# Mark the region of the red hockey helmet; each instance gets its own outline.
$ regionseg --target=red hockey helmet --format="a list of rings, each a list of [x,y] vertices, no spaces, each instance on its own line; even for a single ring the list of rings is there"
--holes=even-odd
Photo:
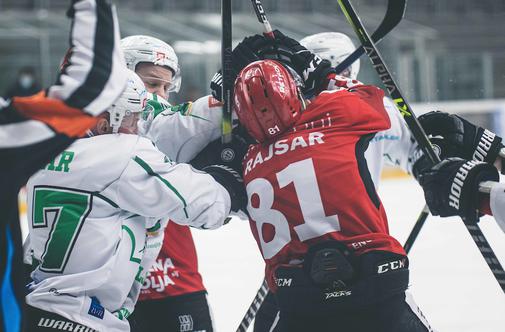
[[[260,60],[252,63],[245,67],[239,74],[235,82],[234,91],[234,107],[240,122],[245,126],[249,134],[261,143],[281,134],[291,127],[297,121],[301,114],[303,103],[299,94],[297,84],[291,72],[280,63],[272,60]]]

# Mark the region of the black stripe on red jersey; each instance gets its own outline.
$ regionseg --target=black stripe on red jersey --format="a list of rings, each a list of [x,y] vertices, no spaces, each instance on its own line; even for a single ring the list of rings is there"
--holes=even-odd
[[[94,101],[102,92],[110,77],[113,59],[113,54],[115,46],[114,29],[114,20],[111,6],[104,0],[96,0],[96,15],[97,19],[95,29],[95,38],[93,48],[94,56],[91,69],[82,85],[73,92],[64,102],[69,106],[79,109],[83,109]],[[75,21],[72,26],[72,31],[74,28]]]
[[[368,195],[374,204],[377,209],[379,208],[381,203],[375,188],[367,163],[366,159],[364,155],[368,147],[371,140],[375,135],[375,133],[371,133],[361,137],[356,144],[355,149],[355,153],[358,166],[359,173],[365,187]]]

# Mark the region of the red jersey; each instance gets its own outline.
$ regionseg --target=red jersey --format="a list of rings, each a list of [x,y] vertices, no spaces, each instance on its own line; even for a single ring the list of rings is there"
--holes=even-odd
[[[325,91],[321,93],[307,108],[293,129],[279,136],[273,141],[255,145],[250,148],[243,162],[244,176],[248,197],[248,209],[251,229],[266,263],[266,274],[270,289],[275,290],[273,273],[280,264],[300,263],[311,244],[333,239],[345,243],[359,255],[372,250],[383,250],[401,254],[406,254],[399,242],[389,235],[386,214],[376,192],[365,161],[364,153],[373,134],[390,127],[389,117],[383,107],[383,91],[373,86],[361,86],[348,90]]]
[[[171,296],[176,296],[205,290],[201,276],[198,271],[198,267],[197,256],[191,232],[188,226],[182,226],[170,221],[165,230],[165,235],[162,247],[156,261],[149,271],[139,297],[139,301],[165,298]]]

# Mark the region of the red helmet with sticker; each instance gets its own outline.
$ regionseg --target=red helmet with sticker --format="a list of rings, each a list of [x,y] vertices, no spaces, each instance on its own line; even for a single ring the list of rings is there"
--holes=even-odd
[[[235,82],[234,91],[234,107],[240,122],[247,130],[251,136],[261,143],[279,135],[289,129],[299,119],[303,106],[296,79],[290,71],[279,62],[271,60],[263,60],[251,63],[240,72]]]

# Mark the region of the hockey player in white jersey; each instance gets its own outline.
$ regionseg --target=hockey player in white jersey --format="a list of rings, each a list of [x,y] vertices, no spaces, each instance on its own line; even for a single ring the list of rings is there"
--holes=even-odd
[[[169,219],[182,225],[211,229],[221,226],[231,210],[239,209],[245,199],[241,181],[234,172],[219,166],[211,165],[204,170],[208,173],[196,171],[189,165],[175,163],[154,147],[151,141],[136,135],[138,118],[145,105],[145,87],[138,76],[131,72],[127,90],[98,122],[91,132],[93,136],[78,140],[31,178],[27,186],[29,198],[30,255],[35,268],[31,275],[32,279],[26,299],[28,305],[29,331],[63,330],[74,331],[130,331],[127,315],[132,311],[146,270],[160,247],[155,247],[163,228],[163,221]],[[149,239],[151,234],[159,236],[154,242]]]
[[[176,162],[188,162],[212,140],[221,136],[220,126],[222,110],[220,104],[209,95],[192,102],[188,102],[173,106],[169,104],[170,93],[175,93],[179,91],[181,80],[178,58],[172,47],[159,39],[148,36],[134,35],[122,39],[121,44],[128,67],[139,75],[145,84],[148,92],[148,105],[139,125],[140,134],[154,142],[157,148]],[[161,324],[168,330],[179,330],[184,328],[188,331],[198,330],[213,331],[212,319],[202,278],[198,270],[197,254],[190,229],[170,222],[165,231],[165,239],[155,265],[150,270],[140,295],[135,314],[130,318],[135,327],[145,332],[156,331]],[[171,269],[157,267],[165,266],[168,261]],[[192,322],[188,328],[187,320]]]

